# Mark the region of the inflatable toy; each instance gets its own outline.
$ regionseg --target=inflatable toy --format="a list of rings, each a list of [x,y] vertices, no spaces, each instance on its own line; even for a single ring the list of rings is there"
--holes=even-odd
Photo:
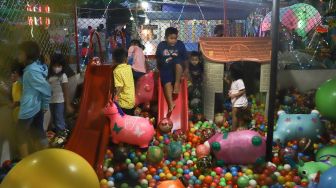
[[[308,178],[312,180],[314,179],[317,173],[317,172],[321,172],[321,174],[322,174],[332,167],[336,165],[336,146],[326,146],[318,151],[316,155],[316,162],[312,161],[304,163],[300,162],[298,167],[298,171],[301,176]]]
[[[113,101],[110,101],[104,110],[104,114],[109,118],[110,122],[110,127],[112,134],[112,141],[116,144],[121,143],[125,143],[138,146],[142,148],[146,148],[152,139],[155,133],[154,127],[153,127],[148,118],[144,118],[140,117],[125,115],[121,110]]]
[[[163,157],[163,152],[161,148],[157,146],[150,146],[147,153],[147,160],[151,163],[158,163],[162,161]]]
[[[94,170],[86,160],[74,152],[62,149],[48,149],[31,154],[15,165],[15,166],[7,175],[4,179],[1,185],[2,188],[25,188],[29,187],[36,188],[77,188],[82,187],[99,188],[100,184],[97,176]]]
[[[167,154],[170,159],[179,159],[181,157],[182,153],[182,146],[181,142],[173,142],[175,141],[171,142],[167,145]]]
[[[165,118],[160,121],[158,126],[160,131],[163,133],[170,133],[173,127],[173,123],[170,119],[166,118]]]
[[[248,130],[242,130],[244,131],[239,131],[227,133],[221,134],[223,133],[218,133],[205,142],[205,146],[210,147],[215,156],[217,160],[220,160],[227,164],[250,164],[261,161],[264,157],[266,147],[265,138],[258,133],[254,131]]]
[[[206,146],[203,144],[199,145],[196,147],[196,154],[197,158],[202,158],[208,156],[210,153],[210,148]]]
[[[277,122],[277,126],[275,131],[273,140],[276,142],[284,143],[289,140],[299,139],[304,138],[309,138],[313,140],[320,138],[324,131],[324,129],[320,120],[318,111],[314,110],[309,114],[288,114],[283,111],[278,111],[279,118]]]
[[[317,188],[329,188],[336,187],[336,167],[333,167],[331,168],[320,176],[320,180],[318,184]]]
[[[137,107],[139,104],[149,103],[153,100],[154,96],[154,85],[155,87],[154,78],[154,73],[152,72],[150,72],[146,74],[138,79],[136,86],[136,96],[135,94],[136,99],[135,101]]]
[[[322,116],[334,121],[336,121],[336,113],[335,109],[336,103],[336,78],[329,80],[320,86],[316,93],[315,98],[316,106],[319,111],[322,115]]]

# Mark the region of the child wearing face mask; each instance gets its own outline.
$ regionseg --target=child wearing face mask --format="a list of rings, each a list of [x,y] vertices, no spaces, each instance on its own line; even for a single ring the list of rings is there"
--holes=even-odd
[[[66,65],[66,61],[62,54],[54,54],[51,58],[51,62],[49,68],[48,82],[51,84],[52,94],[50,102],[50,109],[52,121],[53,126],[56,133],[58,135],[62,134],[66,132],[67,126],[65,122],[65,111],[72,111],[72,107],[71,107],[68,95],[68,78],[64,71]]]

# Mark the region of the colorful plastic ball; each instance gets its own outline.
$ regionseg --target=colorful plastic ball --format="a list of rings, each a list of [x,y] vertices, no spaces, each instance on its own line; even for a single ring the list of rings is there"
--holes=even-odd
[[[285,164],[284,166],[284,170],[288,171],[291,170],[291,166],[289,164]]]
[[[151,163],[158,163],[162,161],[163,157],[163,152],[161,148],[156,146],[151,146],[148,148],[147,155],[147,160]]]
[[[229,172],[225,174],[224,177],[227,181],[228,181],[232,180],[232,176],[233,177],[231,173],[230,174]]]
[[[208,184],[211,184],[213,180],[213,177],[211,176],[206,176],[203,181],[204,182]]]
[[[249,185],[252,187],[256,187],[257,185],[257,184],[256,180],[252,179],[250,180],[249,181]]]
[[[244,188],[248,186],[249,184],[249,180],[247,176],[242,176],[238,178],[238,182],[237,183],[239,188]]]

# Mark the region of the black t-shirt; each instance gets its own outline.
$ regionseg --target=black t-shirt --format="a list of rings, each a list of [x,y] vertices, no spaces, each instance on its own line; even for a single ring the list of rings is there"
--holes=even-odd
[[[203,74],[204,70],[203,64],[201,63],[196,64],[198,65],[194,65],[191,63],[189,63],[189,73],[192,79],[194,80],[198,79],[202,79]]]

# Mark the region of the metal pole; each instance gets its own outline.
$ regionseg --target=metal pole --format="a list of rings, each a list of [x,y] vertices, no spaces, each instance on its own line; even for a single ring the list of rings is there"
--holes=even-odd
[[[270,80],[269,93],[268,112],[267,117],[268,123],[266,147],[266,160],[271,162],[272,158],[272,149],[273,141],[274,119],[275,106],[276,94],[277,74],[278,54],[279,32],[279,1],[281,0],[273,0],[272,17],[272,34],[271,32],[272,40],[271,65]]]
[[[75,7],[74,5],[75,15],[74,21],[75,27],[74,25],[75,31],[75,36],[76,52],[76,65],[77,73],[81,72],[80,71],[80,67],[79,52],[78,31],[78,26],[77,19],[78,21],[77,8],[77,1],[75,1]]]
[[[224,16],[223,31],[223,37],[226,37],[227,35],[227,24],[226,26],[227,22],[227,0],[224,0],[223,4],[224,2],[224,8],[223,6],[224,10],[223,13],[224,11]]]

